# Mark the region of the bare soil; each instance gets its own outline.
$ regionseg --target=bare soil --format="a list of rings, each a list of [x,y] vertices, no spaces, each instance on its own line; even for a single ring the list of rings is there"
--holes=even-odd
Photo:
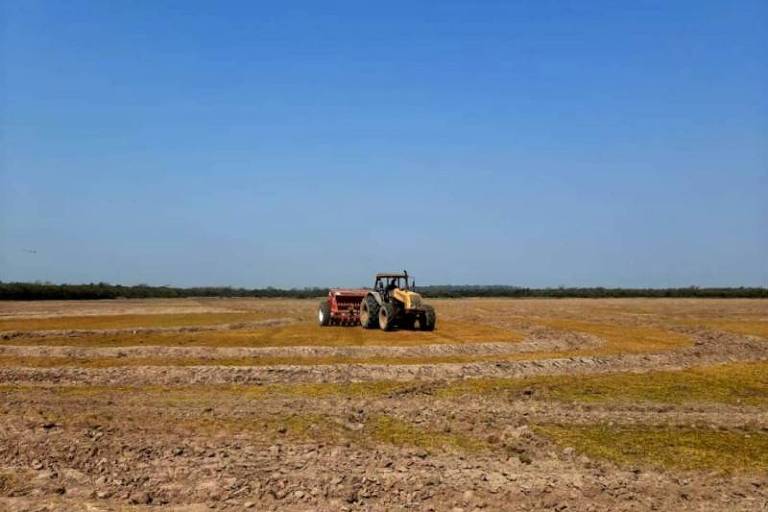
[[[379,333],[361,333],[357,328],[325,330],[312,324],[316,300],[178,300],[0,303],[0,319],[13,320],[87,316],[211,314],[212,324],[106,329],[15,329],[0,334],[0,510],[290,510],[467,510],[641,511],[646,510],[768,510],[768,468],[749,460],[735,470],[714,466],[683,469],[646,458],[640,446],[629,463],[560,443],[546,433],[547,425],[659,428],[720,433],[752,444],[768,435],[768,410],[761,406],[705,400],[689,401],[556,400],[531,388],[512,393],[440,393],[440,389],[484,378],[513,379],[541,375],[581,377],[599,374],[642,373],[654,380],[655,372],[768,360],[768,340],[761,335],[768,319],[768,302],[755,300],[435,300],[439,320],[435,336],[392,332],[393,346]],[[258,315],[260,320],[241,325],[214,320],[235,311]],[[296,364],[260,364],[264,357],[296,358]],[[312,364],[330,357],[354,359],[354,363]],[[504,331],[510,335],[502,342],[477,335]],[[50,368],[36,365],[44,357],[66,362]],[[179,333],[195,336],[195,344],[186,346]],[[376,358],[398,358],[399,364],[381,364]],[[765,393],[758,387],[738,392]]]

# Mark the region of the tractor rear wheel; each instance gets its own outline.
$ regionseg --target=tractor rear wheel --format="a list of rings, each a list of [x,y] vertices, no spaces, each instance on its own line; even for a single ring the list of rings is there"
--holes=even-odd
[[[318,324],[321,326],[326,326],[330,325],[331,321],[331,310],[330,306],[327,301],[322,301],[319,306],[318,311]]]
[[[436,315],[435,311],[433,307],[425,304],[423,313],[419,321],[419,326],[422,331],[432,331],[435,329],[436,321]]]
[[[394,328],[395,320],[395,310],[393,305],[389,303],[384,303],[379,310],[379,324],[381,329],[385,331],[389,331]]]
[[[360,321],[363,328],[368,329],[373,329],[379,326],[379,305],[375,298],[371,295],[367,295],[362,302],[360,308]]]

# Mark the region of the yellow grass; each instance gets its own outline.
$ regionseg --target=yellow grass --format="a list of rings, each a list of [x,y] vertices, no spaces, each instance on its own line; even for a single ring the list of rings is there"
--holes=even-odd
[[[363,398],[404,392],[419,388],[420,384],[394,381],[376,381],[372,382],[274,384],[264,385],[240,385],[236,384],[176,386],[148,385],[142,386],[121,386],[83,385],[61,386],[0,384],[0,395],[24,395],[39,394],[43,396],[55,396],[57,400],[76,400],[82,398],[97,400],[118,398],[122,400],[136,399],[148,403],[160,403],[159,400],[169,400],[164,403],[193,401],[208,404],[223,399],[241,399],[250,400],[276,397],[319,398],[338,397]]]
[[[663,329],[657,327],[588,322],[563,319],[536,319],[535,323],[565,332],[573,331],[580,332],[596,336],[605,342],[605,346],[597,349],[595,353],[603,354],[653,352],[668,350],[691,345],[693,341],[686,335]]]
[[[24,495],[29,492],[31,488],[30,483],[32,476],[30,471],[18,470],[12,470],[0,469],[0,496],[9,496]]]
[[[587,402],[608,402],[626,404],[646,401],[666,403],[709,402],[762,406],[768,405],[768,363],[764,362],[736,363],[707,366],[681,371],[652,372],[639,374],[623,373],[588,375],[569,375],[541,376],[518,379],[470,379],[450,384],[436,391],[439,396],[448,398],[466,395],[508,395],[512,397],[531,396],[536,399]]]
[[[731,332],[738,334],[752,335],[764,338],[768,338],[768,321],[740,320],[742,321],[722,320],[700,320],[695,323],[711,328],[724,331]]]
[[[510,398],[530,398],[548,400],[624,404],[647,402],[678,404],[699,402],[751,406],[768,406],[768,362],[718,364],[679,371],[660,371],[637,374],[623,373],[588,375],[559,375],[516,378],[470,379],[457,381],[425,383],[413,382],[379,381],[355,383],[315,383],[247,385],[145,386],[64,386],[0,385],[0,394],[26,395],[33,393],[56,396],[60,400],[87,398],[97,399],[118,396],[122,399],[137,398],[153,402],[160,400],[212,402],[221,399],[241,398],[248,400],[285,397],[312,398],[346,397],[353,398],[381,397],[425,391],[445,399],[462,399],[466,396],[506,396]]]
[[[486,442],[477,438],[460,434],[440,432],[421,428],[409,423],[390,416],[383,415],[373,419],[372,436],[376,441],[401,446],[411,446],[421,448],[429,451],[436,450],[453,450],[474,452],[482,450],[488,447]]]
[[[301,366],[355,364],[380,365],[458,364],[465,364],[496,361],[510,361],[533,357],[518,354],[508,356],[492,355],[458,355],[405,357],[385,356],[368,356],[364,357],[332,356],[305,357],[301,356],[265,356],[220,358],[148,356],[144,357],[120,357],[116,356],[102,357],[34,357],[0,356],[0,367],[17,367],[50,368],[63,367],[96,368],[154,366],[161,367],[216,366],[252,366],[256,367],[282,365],[294,365]]]
[[[69,316],[42,318],[22,318],[0,319],[0,331],[72,330],[142,328],[156,328],[211,325],[235,323],[260,320],[275,316],[265,312],[230,312],[226,313],[194,313],[172,314],[131,314],[109,315]]]
[[[607,459],[624,466],[638,464],[685,470],[715,470],[727,472],[753,472],[764,473],[768,468],[768,434],[761,432],[726,432],[698,429],[683,429],[671,427],[591,425],[587,426],[561,425],[544,425],[535,427],[535,431],[550,438],[562,446],[569,446],[589,456]]]
[[[0,356],[0,366],[56,367],[60,366],[97,368],[120,366],[196,366],[209,365],[234,366],[365,364],[463,364],[495,361],[504,362],[578,356],[664,351],[688,345],[692,342],[687,336],[653,327],[613,325],[554,319],[536,321],[548,327],[565,332],[581,332],[597,336],[605,343],[601,346],[560,352],[547,351],[525,352],[503,355],[442,355],[413,357],[391,356],[350,357],[346,356],[262,356],[227,358],[190,358],[165,356],[76,358]],[[387,332],[350,327],[321,328],[313,323],[305,322],[284,326],[258,328],[248,331],[222,331],[210,332],[97,335],[81,337],[50,337],[34,339],[32,343],[73,346],[134,346],[138,345],[165,346],[266,347],[285,346],[409,346],[429,344],[450,344],[492,342],[516,342],[522,340],[522,334],[517,331],[486,325],[445,320],[435,332],[403,331]],[[30,344],[29,340],[18,338],[9,343]]]
[[[385,332],[380,330],[366,330],[359,327],[319,327],[313,322],[303,322],[287,325],[258,327],[248,330],[243,329],[222,331],[176,332],[97,334],[77,337],[69,336],[53,336],[33,338],[16,338],[6,341],[5,344],[28,345],[114,347],[127,346],[199,346],[228,347],[332,346],[410,346],[426,344],[473,343],[482,342],[517,342],[523,339],[523,333],[493,326],[446,320],[440,320],[437,328],[434,332],[404,331]]]
[[[165,388],[157,386],[142,388],[76,386],[68,388],[46,388],[31,386],[0,386],[0,395],[23,393],[27,397],[36,392],[48,397],[51,392],[56,396],[59,406],[71,399],[72,403],[57,410],[40,409],[40,420],[56,423],[60,428],[75,431],[91,425],[120,425],[120,429],[137,430],[153,436],[166,434],[171,423],[173,433],[194,436],[223,437],[245,437],[256,444],[271,444],[277,439],[306,442],[353,443],[366,447],[384,444],[422,448],[429,451],[476,451],[488,448],[486,441],[458,433],[441,432],[384,414],[349,419],[333,414],[302,412],[279,414],[250,411],[245,415],[232,415],[231,403],[224,408],[229,412],[214,409],[221,404],[223,399],[257,399],[273,393],[318,397],[330,392],[342,392],[349,396],[360,396],[364,393],[382,393],[401,384],[379,383],[371,385],[330,385],[318,394],[315,385],[237,386],[215,386],[178,388]],[[131,415],[123,416],[98,407],[106,404],[114,405],[119,400],[119,412],[134,403],[157,408],[152,422]],[[200,409],[189,414],[191,405]]]
[[[365,419],[361,423],[323,414],[312,414],[302,413],[276,417],[262,418],[202,417],[179,420],[177,427],[196,434],[213,435],[249,435],[254,442],[267,443],[271,442],[276,438],[288,438],[292,440],[335,443],[349,442],[368,447],[383,444],[420,448],[430,452],[437,451],[452,451],[475,452],[485,449],[488,445],[485,441],[461,434],[440,432],[415,425],[389,415],[378,415]]]

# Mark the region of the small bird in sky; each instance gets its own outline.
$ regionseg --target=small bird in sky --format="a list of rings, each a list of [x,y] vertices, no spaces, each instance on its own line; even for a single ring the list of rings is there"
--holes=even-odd
[[[37,250],[29,249],[25,249],[22,251],[32,254],[37,254]]]

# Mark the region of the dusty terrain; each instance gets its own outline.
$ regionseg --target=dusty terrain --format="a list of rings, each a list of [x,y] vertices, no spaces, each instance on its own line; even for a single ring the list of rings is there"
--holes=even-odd
[[[313,323],[317,300],[182,299],[0,303],[0,510],[181,510],[464,510],[545,510],[568,511],[659,510],[768,510],[768,300],[601,300],[435,300],[439,323],[435,333],[363,331],[359,328],[320,328]]]

